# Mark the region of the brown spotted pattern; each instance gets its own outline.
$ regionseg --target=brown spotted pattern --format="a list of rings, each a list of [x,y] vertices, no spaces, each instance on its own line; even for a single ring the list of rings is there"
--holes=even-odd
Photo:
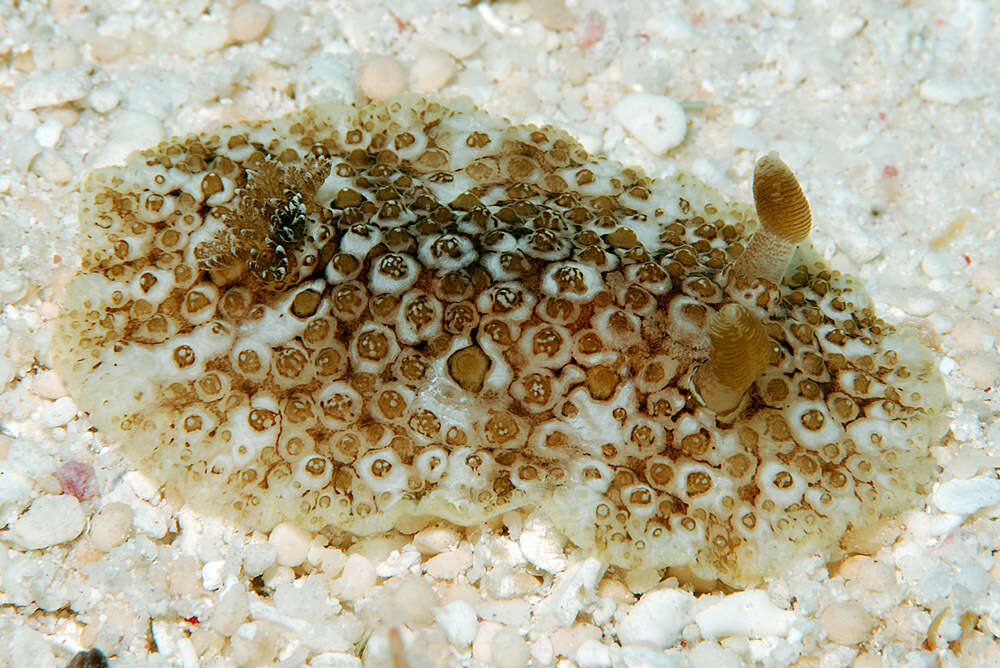
[[[319,106],[273,121],[228,125],[131,155],[126,166],[97,170],[82,187],[80,271],[69,287],[52,341],[55,365],[98,429],[122,443],[137,465],[178,487],[190,502],[264,530],[285,519],[315,531],[369,534],[418,517],[473,524],[510,509],[534,505],[576,543],[623,567],[682,566],[736,586],[752,582],[806,549],[829,552],[846,529],[868,524],[913,502],[929,478],[928,446],[935,440],[943,393],[930,356],[913,339],[880,321],[853,280],[826,269],[809,247],[799,249],[781,283],[728,277],[725,268],[742,252],[757,221],[750,207],[729,203],[687,174],[659,181],[607,159],[590,156],[567,134],[555,128],[511,125],[472,108],[407,97],[362,107]],[[709,356],[709,321],[723,306],[735,302],[760,321],[768,338],[768,363],[733,410],[719,415],[700,403],[691,379]]]

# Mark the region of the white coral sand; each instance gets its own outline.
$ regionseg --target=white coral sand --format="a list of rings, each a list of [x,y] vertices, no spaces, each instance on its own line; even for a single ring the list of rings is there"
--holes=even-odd
[[[638,5],[595,1],[475,3],[429,2],[185,3],[169,8],[54,0],[44,9],[28,2],[0,7],[3,156],[0,160],[0,497],[0,656],[11,665],[63,666],[78,650],[99,647],[115,665],[273,665],[347,666],[392,664],[395,657],[419,665],[740,665],[978,665],[999,663],[1000,614],[988,602],[1000,592],[991,548],[997,541],[995,494],[999,364],[995,295],[1000,291],[994,210],[1000,67],[991,50],[999,36],[987,2],[887,6],[870,1],[826,8],[788,1]],[[805,561],[794,575],[767,579],[749,595],[717,592],[689,572],[623,571],[590,561],[543,519],[510,512],[441,540],[420,539],[419,525],[359,540],[311,540],[299,565],[277,563],[278,548],[298,559],[304,546],[294,537],[253,532],[186,507],[176,489],[134,473],[117,444],[91,432],[85,415],[66,416],[63,392],[49,378],[49,325],[75,267],[76,191],[85,173],[170,136],[249,118],[272,118],[323,100],[360,101],[358,75],[369,57],[388,54],[405,67],[416,66],[431,48],[454,59],[454,72],[438,54],[433,77],[410,71],[409,85],[440,86],[441,97],[466,95],[493,114],[566,127],[587,148],[667,177],[683,166],[736,200],[748,201],[753,162],[761,151],[776,150],[802,180],[816,220],[811,239],[824,262],[859,277],[879,314],[893,325],[913,325],[936,354],[951,400],[948,438],[935,448],[934,494],[896,519],[847,536],[843,562]],[[621,99],[636,92],[664,95],[684,106],[687,127],[682,144],[655,156],[610,112]],[[68,460],[93,465],[101,494],[77,504],[92,528],[35,551],[13,539],[16,525],[37,541],[59,529],[46,499],[62,495],[57,469]],[[654,635],[656,618],[673,613],[670,637]],[[768,618],[755,628],[740,617],[752,613]]]

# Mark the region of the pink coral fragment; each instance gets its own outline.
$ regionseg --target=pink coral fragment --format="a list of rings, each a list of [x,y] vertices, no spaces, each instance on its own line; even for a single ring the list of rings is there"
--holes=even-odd
[[[585,51],[589,48],[603,39],[605,30],[605,20],[597,12],[589,12],[586,16],[582,25],[581,33],[579,36],[578,45],[581,50]]]
[[[91,466],[80,462],[70,461],[60,466],[57,476],[63,492],[72,495],[81,501],[97,495],[99,491],[94,470]]]

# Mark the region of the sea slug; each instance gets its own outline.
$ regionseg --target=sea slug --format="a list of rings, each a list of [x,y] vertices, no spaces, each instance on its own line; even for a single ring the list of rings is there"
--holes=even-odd
[[[805,196],[788,167],[774,154],[759,159],[754,177],[755,208],[731,202],[684,172],[662,181],[587,152],[561,129],[510,124],[462,101],[442,103],[408,95],[364,106],[320,105],[271,121],[226,125],[133,154],[125,166],[99,169],[82,185],[80,269],[68,288],[52,343],[56,370],[98,429],[123,445],[136,465],[177,486],[190,503],[264,531],[287,519],[313,531],[373,534],[398,524],[441,519],[468,526],[517,507],[534,506],[578,545],[623,568],[676,566],[741,587],[778,572],[807,550],[832,557],[842,535],[919,502],[934,472],[928,449],[940,436],[944,389],[931,355],[914,337],[879,320],[858,282],[826,267],[807,241],[812,218]]]

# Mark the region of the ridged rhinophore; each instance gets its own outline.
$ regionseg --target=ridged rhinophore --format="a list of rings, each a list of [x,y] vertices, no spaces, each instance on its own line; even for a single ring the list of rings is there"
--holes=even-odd
[[[809,204],[797,179],[787,165],[772,153],[760,159],[755,166],[753,181],[753,192],[757,214],[763,228],[773,234],[792,243],[800,243],[808,238],[812,221]]]

